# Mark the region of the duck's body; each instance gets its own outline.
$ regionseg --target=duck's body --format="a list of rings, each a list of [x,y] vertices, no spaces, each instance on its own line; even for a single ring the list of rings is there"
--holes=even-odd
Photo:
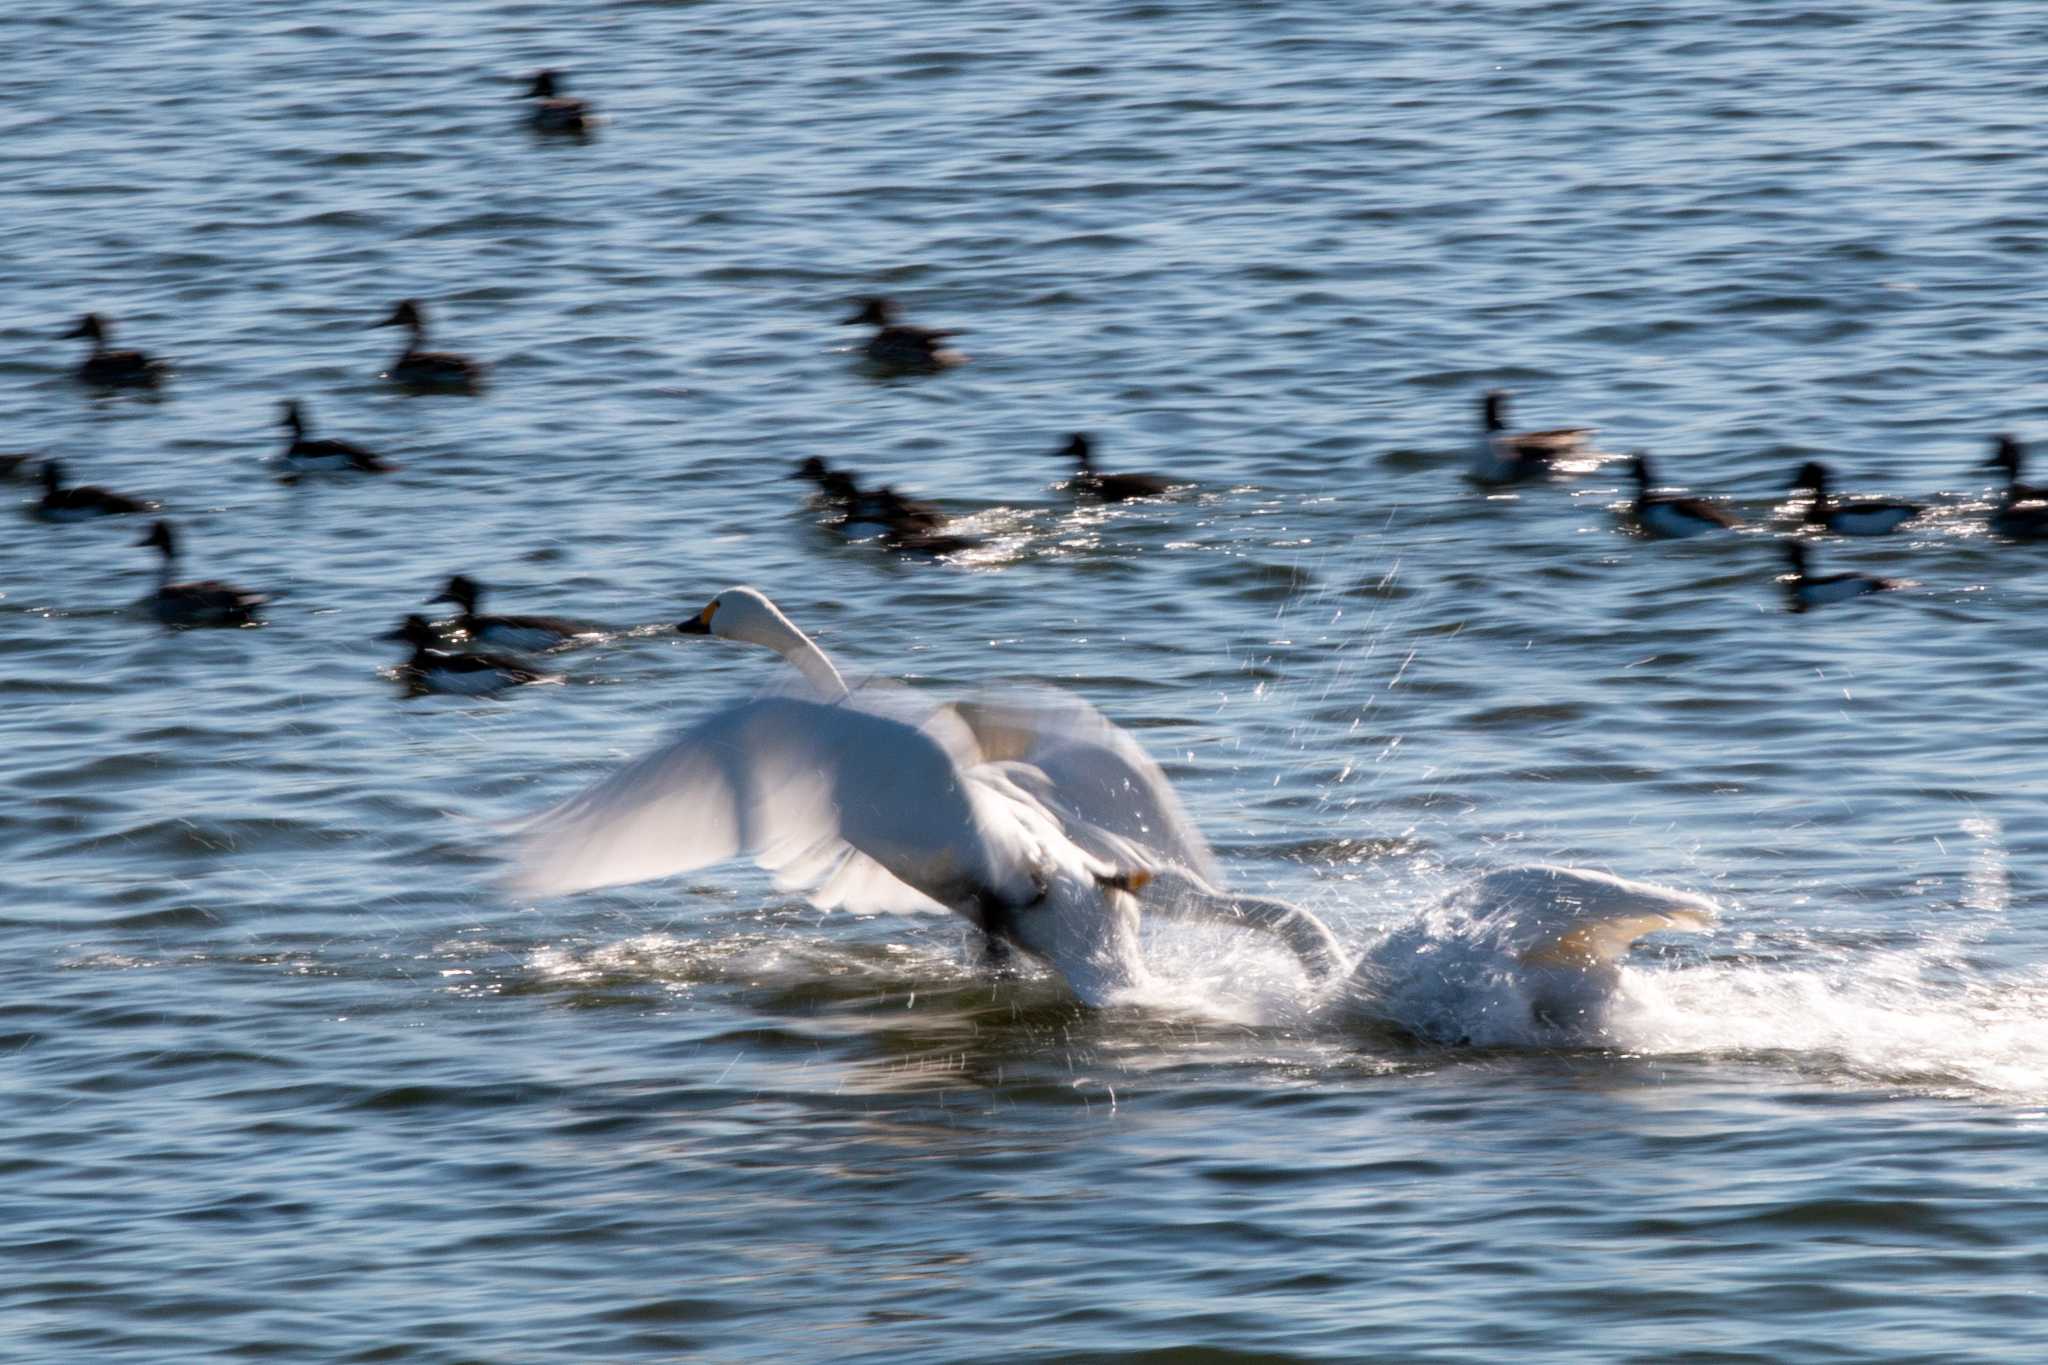
[[[1815,576],[1807,572],[1807,550],[1805,544],[1795,538],[1783,541],[1789,572],[1779,578],[1786,591],[1791,611],[1801,612],[1816,606],[1842,601],[1867,594],[1898,589],[1909,585],[1903,581],[1852,573]]]
[[[412,645],[413,653],[399,669],[399,677],[413,694],[487,695],[518,685],[557,681],[555,677],[531,668],[522,660],[486,653],[455,653],[438,648],[443,639],[427,620],[413,614],[396,630],[384,637]]]
[[[406,299],[396,305],[391,315],[374,326],[403,326],[409,329],[409,344],[392,364],[387,374],[393,381],[414,389],[452,391],[472,391],[482,386],[488,369],[482,363],[460,354],[425,350],[426,327],[422,310],[416,300]]]
[[[1701,499],[1654,494],[1649,491],[1652,479],[1647,457],[1640,452],[1631,457],[1631,469],[1638,491],[1629,509],[1630,517],[1646,532],[1662,538],[1682,539],[1724,530],[1740,529],[1742,522],[1724,509]]]
[[[451,625],[477,645],[525,651],[542,651],[601,635],[605,632],[592,624],[556,617],[529,615],[514,616],[481,614],[476,610],[486,588],[471,578],[460,574],[452,576],[442,594],[430,599],[431,603],[450,602],[459,606],[461,613]]]
[[[2048,539],[2048,502],[2038,496],[2043,490],[2030,490],[2014,482],[2002,492],[1999,504],[1990,517],[1990,527],[1996,534],[2012,540],[2033,541]],[[2033,497],[2022,497],[2021,491],[2038,495]]]
[[[1147,978],[1137,935],[1139,892],[1158,875],[1177,914],[1215,918],[1278,934],[1316,971],[1331,971],[1342,959],[1320,922],[1290,906],[1217,893],[1204,875],[1209,853],[1154,764],[1086,704],[932,707],[896,688],[849,692],[832,662],[757,591],[726,589],[679,630],[759,643],[784,655],[809,681],[809,695],[769,697],[730,707],[532,822],[521,841],[522,884],[531,891],[561,892],[669,875],[747,853],[823,907],[953,911],[988,934],[1050,964],[1083,1001],[1100,1005]],[[1071,718],[1079,711],[1095,719],[1099,731]]]
[[[1831,472],[1820,462],[1808,462],[1799,470],[1790,486],[1791,490],[1810,489],[1812,496],[1803,519],[1803,525],[1813,530],[1851,536],[1873,536],[1889,534],[1925,509],[1917,504],[1871,501],[1844,504],[1834,501],[1830,493]]]
[[[51,522],[77,522],[112,516],[137,514],[155,510],[156,504],[93,486],[63,487],[64,467],[58,460],[45,460],[41,467],[40,475],[45,492],[36,509],[37,518]]]
[[[586,135],[594,128],[596,119],[588,101],[558,93],[563,82],[560,71],[543,70],[536,73],[531,86],[524,97],[532,102],[529,118],[530,125],[537,131],[546,134]]]
[[[171,524],[161,520],[136,544],[157,548],[161,554],[160,582],[151,602],[153,614],[166,625],[180,627],[237,627],[258,624],[258,609],[269,600],[269,596],[216,580],[173,582],[178,545]]]
[[[1174,486],[1170,480],[1150,474],[1102,473],[1094,467],[1092,439],[1084,433],[1073,433],[1056,454],[1075,461],[1076,469],[1067,486],[1074,494],[1111,502],[1164,495]]]
[[[957,333],[950,330],[938,330],[897,322],[895,304],[887,298],[874,297],[860,301],[861,306],[853,316],[844,320],[844,325],[872,325],[878,329],[862,346],[862,354],[869,363],[883,370],[907,373],[931,373],[964,364],[968,358],[947,344]]]
[[[301,405],[294,400],[283,403],[282,422],[291,434],[288,446],[280,458],[282,464],[290,473],[342,473],[347,472],[388,473],[395,467],[372,451],[348,441],[308,437]]]
[[[98,314],[86,314],[63,339],[84,338],[91,342],[93,348],[76,372],[80,381],[98,387],[152,387],[158,384],[168,368],[164,363],[139,350],[109,348],[107,344],[109,325]]]
[[[1482,429],[1468,468],[1468,476],[1480,484],[1494,486],[1549,476],[1556,461],[1584,452],[1598,429],[1591,427],[1574,427],[1524,432],[1510,432],[1506,418],[1507,390],[1492,390],[1482,396]]]
[[[1993,438],[1993,454],[1985,461],[1986,467],[1998,468],[2006,472],[2006,500],[2009,504],[2048,501],[2048,487],[2026,484],[2020,478],[2025,456],[2024,446],[2017,438],[2009,434],[2000,434]]]

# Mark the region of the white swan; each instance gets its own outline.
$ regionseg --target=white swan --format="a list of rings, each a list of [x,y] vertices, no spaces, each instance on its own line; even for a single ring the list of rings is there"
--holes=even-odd
[[[1659,931],[1703,932],[1717,921],[1717,907],[1704,897],[1585,869],[1530,864],[1489,873],[1461,886],[1436,907],[1393,930],[1366,951],[1348,982],[1352,1010],[1432,1042],[1495,1045],[1599,1042],[1620,978],[1619,960],[1642,936]]]
[[[728,708],[528,824],[519,835],[517,886],[548,895],[674,874],[746,853],[823,908],[955,911],[990,935],[1048,962],[1085,1003],[1100,1004],[1147,979],[1137,937],[1140,890],[1161,915],[1221,920],[1273,932],[1317,974],[1336,974],[1346,965],[1334,938],[1315,916],[1281,902],[1227,895],[1214,889],[1214,859],[1158,767],[1130,738],[1081,700],[1043,689],[937,708],[896,687],[849,689],[830,659],[762,594],[744,587],[725,590],[679,630],[760,644],[784,656],[803,674],[812,695],[766,697]]]

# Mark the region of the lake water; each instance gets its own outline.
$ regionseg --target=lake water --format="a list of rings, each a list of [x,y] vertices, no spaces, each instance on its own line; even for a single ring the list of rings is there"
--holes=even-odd
[[[0,1355],[22,1361],[1257,1360],[2014,1360],[2048,1355],[2048,829],[2042,773],[2044,551],[1989,536],[1991,432],[2048,439],[2048,169],[2041,11],[2023,3],[887,4],[77,5],[17,0],[0,20],[7,67],[1,447],[64,456],[73,478],[159,499],[185,532],[185,570],[274,592],[261,630],[164,632],[145,609],[156,567],[132,520],[52,527],[21,517],[0,548],[3,1158]],[[957,922],[817,912],[746,866],[547,902],[498,890],[500,829],[785,669],[764,651],[661,631],[739,581],[768,591],[846,667],[951,697],[992,680],[1050,680],[1091,700],[1164,763],[1234,883],[1311,905],[1359,952],[1477,871],[1531,860],[1581,864],[1713,896],[1722,927],[1639,949],[1597,1037],[1451,1047],[1302,985],[1247,941],[1162,927],[1149,938],[1160,998],[1091,1012],[1044,975],[989,980]],[[491,699],[403,699],[386,633],[459,569],[495,587],[491,608],[595,617],[623,633],[554,661],[568,682]],[[1489,495],[1459,477],[1482,390],[1504,384],[1528,426],[1584,422],[1750,521],[1746,533],[1673,544],[1630,532],[1623,466]],[[1796,464],[1831,463],[1845,491],[1931,503],[1901,535],[1816,543],[1820,566],[1910,578],[1916,587],[1795,616],[1774,582]],[[785,472],[813,453],[943,502],[987,547],[946,561],[900,559],[822,529]],[[878,291],[960,338],[973,363],[934,378],[880,381],[859,371],[848,301]],[[401,338],[372,325],[405,295],[425,301],[437,343],[493,364],[484,395],[408,397],[380,378]],[[177,368],[157,399],[83,391],[64,329],[91,308]],[[402,464],[388,479],[277,483],[278,401]],[[1077,509],[1051,453],[1071,430],[1094,432],[1104,468],[1168,472],[1197,486],[1171,500]],[[539,142],[521,123],[520,78],[546,64],[610,120],[590,142]]]

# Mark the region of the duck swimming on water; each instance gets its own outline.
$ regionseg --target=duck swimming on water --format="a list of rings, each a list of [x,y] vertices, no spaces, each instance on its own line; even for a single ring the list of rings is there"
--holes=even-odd
[[[1573,427],[1527,432],[1510,432],[1506,417],[1506,401],[1512,396],[1507,390],[1492,390],[1481,396],[1482,431],[1474,449],[1467,473],[1474,481],[1486,485],[1499,485],[1548,476],[1555,462],[1584,452],[1599,429],[1592,427]]]
[[[1790,610],[1800,613],[1812,607],[1881,591],[1897,590],[1911,585],[1904,581],[1853,573],[1844,573],[1816,576],[1807,573],[1808,557],[1807,545],[1795,538],[1788,538],[1782,542],[1789,572],[1780,578],[1788,596]]]
[[[862,354],[868,362],[884,370],[908,373],[932,373],[965,363],[968,357],[945,344],[958,333],[950,330],[937,330],[898,322],[896,306],[892,300],[880,296],[859,300],[858,311],[841,325],[871,325],[879,329],[862,345]]]
[[[111,327],[99,314],[89,313],[82,317],[72,330],[62,335],[63,339],[84,338],[91,342],[92,350],[78,368],[77,376],[82,382],[99,387],[153,387],[159,383],[169,366],[139,350],[117,350],[108,348],[106,341]]]
[[[2021,442],[2012,434],[1999,434],[1993,438],[1993,453],[1985,462],[1985,466],[2003,469],[2007,476],[2007,502],[2014,503],[2048,500],[2048,488],[2021,483],[2020,476],[2026,453]]]
[[[424,617],[416,614],[407,616],[401,627],[380,638],[411,644],[413,653],[397,672],[412,696],[433,693],[464,695],[487,695],[512,686],[559,681],[558,677],[542,673],[519,660],[489,653],[455,653],[439,648],[444,640]]]
[[[59,460],[45,460],[41,468],[41,479],[45,492],[34,513],[42,520],[53,522],[75,522],[110,516],[134,514],[155,510],[157,504],[115,493],[95,486],[63,487],[64,466]]]
[[[161,552],[160,582],[151,603],[154,615],[165,625],[180,627],[238,627],[258,624],[258,609],[269,600],[268,596],[216,580],[173,582],[178,546],[171,524],[160,520],[136,545],[154,547]]]
[[[397,304],[391,315],[372,326],[402,326],[409,329],[409,344],[390,366],[387,377],[400,384],[420,390],[473,391],[482,385],[487,366],[464,355],[422,349],[426,334],[423,312],[417,300],[407,299]]]
[[[523,98],[534,101],[529,122],[536,131],[548,134],[587,135],[592,129],[596,120],[587,101],[559,93],[565,82],[560,71],[549,69],[536,72],[530,88]]]
[[[1830,470],[1821,462],[1807,462],[1800,469],[1789,486],[1791,490],[1808,489],[1813,493],[1802,523],[1809,528],[1853,536],[1872,536],[1888,534],[1925,510],[1917,504],[1871,501],[1841,504],[1830,497]]]
[[[1092,438],[1084,433],[1073,433],[1055,455],[1075,460],[1076,469],[1067,486],[1075,494],[1112,502],[1162,495],[1174,487],[1170,480],[1150,474],[1101,473],[1094,468]]]
[[[282,406],[281,423],[292,433],[288,447],[280,458],[287,469],[294,472],[353,472],[388,473],[395,467],[373,452],[348,441],[322,438],[308,438],[302,406],[296,400],[286,400]]]
[[[477,609],[486,588],[466,575],[456,574],[449,579],[444,592],[429,600],[430,604],[448,602],[456,604],[462,612],[452,624],[475,644],[526,651],[546,650],[582,638],[603,635],[602,629],[589,624],[555,617],[480,615]]]
[[[1647,456],[1639,451],[1631,457],[1630,466],[1638,492],[1629,509],[1630,516],[1646,532],[1662,538],[1687,538],[1722,530],[1739,529],[1743,523],[1723,508],[1700,499],[1651,494],[1652,477]]]

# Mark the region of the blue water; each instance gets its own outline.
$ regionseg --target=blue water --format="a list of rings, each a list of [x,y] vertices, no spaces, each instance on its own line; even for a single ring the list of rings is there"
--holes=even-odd
[[[164,632],[147,612],[156,568],[133,520],[53,527],[23,514],[0,548],[0,773],[2,1356],[27,1362],[1097,1359],[2020,1360],[2048,1353],[2048,830],[2039,760],[2044,552],[1989,536],[1991,432],[2048,440],[2048,176],[2039,13],[2026,4],[1026,5],[299,5],[7,7],[0,447],[63,457],[73,478],[158,500],[184,533],[185,571],[274,593],[260,630]],[[1360,952],[1478,870],[1532,860],[1588,865],[1713,896],[1721,928],[1638,950],[1595,1037],[1456,1048],[1307,989],[1242,937],[1156,926],[1154,999],[1087,1011],[1046,974],[991,980],[956,922],[818,912],[742,865],[553,901],[502,891],[502,830],[724,703],[782,678],[765,652],[664,631],[735,582],[762,586],[842,664],[950,698],[992,680],[1056,681],[1127,727],[1165,767],[1235,883],[1311,906]],[[491,608],[595,618],[617,633],[549,662],[567,681],[490,700],[403,697],[387,632],[459,570],[492,584]],[[1662,482],[1721,500],[1750,530],[1681,544],[1634,534],[1618,459],[1568,480],[1489,494],[1460,478],[1482,390],[1503,384],[1525,425],[1597,424],[1603,452],[1652,451]],[[1794,616],[1775,581],[1792,469],[1817,457],[1851,494],[1926,500],[1931,512],[1896,537],[1816,542],[1817,567],[1913,579],[1908,589]],[[834,535],[784,475],[813,453],[942,504],[983,547],[933,562]],[[862,373],[849,301],[881,291],[974,357],[949,374],[889,381]],[[492,364],[483,395],[406,396],[382,378],[402,338],[371,326],[405,295],[424,301],[436,344]],[[82,390],[63,331],[90,309],[175,367],[156,397]],[[278,402],[402,465],[384,479],[276,481]],[[1077,507],[1051,454],[1071,430],[1094,432],[1104,468],[1168,473],[1195,486],[1168,501]],[[589,142],[536,140],[515,96],[547,64],[608,119]]]

